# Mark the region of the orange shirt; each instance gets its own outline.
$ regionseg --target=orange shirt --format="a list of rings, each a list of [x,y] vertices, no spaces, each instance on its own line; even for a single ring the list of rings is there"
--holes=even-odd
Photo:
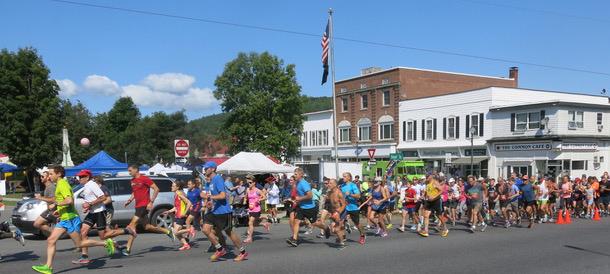
[[[594,197],[599,197],[599,182],[595,181],[592,184],[592,188],[594,191]]]

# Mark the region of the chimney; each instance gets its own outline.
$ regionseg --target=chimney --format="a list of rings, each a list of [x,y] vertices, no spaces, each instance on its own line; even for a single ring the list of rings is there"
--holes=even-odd
[[[515,87],[518,87],[518,67],[510,67],[509,72],[509,78],[514,80],[515,83]]]

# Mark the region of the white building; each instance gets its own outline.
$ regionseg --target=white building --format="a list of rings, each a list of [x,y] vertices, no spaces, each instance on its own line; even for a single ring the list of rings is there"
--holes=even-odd
[[[320,161],[331,161],[332,150],[334,145],[332,136],[333,128],[333,110],[325,110],[316,112],[308,113],[303,114],[304,118],[303,127],[303,131],[301,139],[300,157],[295,161],[302,163],[317,163]]]
[[[429,170],[435,169],[459,176],[470,174],[471,162],[476,175],[495,177],[505,176],[513,171],[523,174],[553,175],[568,174],[579,177],[583,173],[590,175],[600,175],[607,170],[608,148],[610,144],[610,129],[603,127],[610,112],[610,105],[608,97],[524,89],[493,87],[446,95],[403,101],[399,105],[400,138],[398,149],[409,159],[424,159]]]

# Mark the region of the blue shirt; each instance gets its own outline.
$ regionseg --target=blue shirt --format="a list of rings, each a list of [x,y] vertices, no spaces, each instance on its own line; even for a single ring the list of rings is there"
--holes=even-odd
[[[356,185],[352,182],[347,182],[341,186],[341,191],[345,197],[347,203],[346,207],[346,211],[358,211],[358,207],[359,207],[357,199],[350,196],[351,195],[356,195],[360,194],[360,191]]]
[[[303,179],[302,179],[298,182],[297,187],[297,195],[298,197],[302,197],[306,195],[308,193],[306,192],[311,192],[311,187],[309,183]],[[299,207],[302,209],[311,209],[315,207],[315,204],[312,198],[308,200],[303,200],[299,203]]]
[[[531,183],[528,184],[522,184],[520,188],[523,193],[522,197],[523,195],[524,200],[528,202],[535,201],[535,195],[533,187]]]
[[[210,185],[210,191],[211,195],[218,195],[223,192],[225,193],[225,200],[213,200],[213,205],[212,214],[218,215],[232,213],[231,207],[229,203],[229,195],[228,191],[225,186],[225,183],[221,175],[216,174],[213,178]]]
[[[511,188],[511,196],[515,194],[519,193],[520,189],[519,188],[516,184],[513,184]],[[509,202],[514,202],[518,200],[519,198],[520,200],[520,196],[514,198]]]
[[[187,198],[189,199],[192,204],[193,208],[192,211],[195,212],[199,212],[201,208],[201,201],[202,199],[200,195],[201,191],[201,189],[197,187],[187,191]]]

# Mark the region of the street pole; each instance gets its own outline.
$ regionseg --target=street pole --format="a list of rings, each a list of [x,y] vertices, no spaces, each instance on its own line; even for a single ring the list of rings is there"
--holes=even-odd
[[[336,178],[340,177],[339,176],[338,150],[338,139],[337,124],[336,102],[335,79],[335,73],[334,50],[334,37],[333,22],[332,18],[333,10],[329,8],[329,43],[330,47],[329,54],[330,54],[329,59],[331,67],[332,88],[333,100],[333,120],[334,144],[335,162],[335,166]]]
[[[471,175],[475,176],[474,175],[474,170],[473,151],[474,129],[472,126],[469,130],[470,130],[471,148],[470,152],[471,168]]]

